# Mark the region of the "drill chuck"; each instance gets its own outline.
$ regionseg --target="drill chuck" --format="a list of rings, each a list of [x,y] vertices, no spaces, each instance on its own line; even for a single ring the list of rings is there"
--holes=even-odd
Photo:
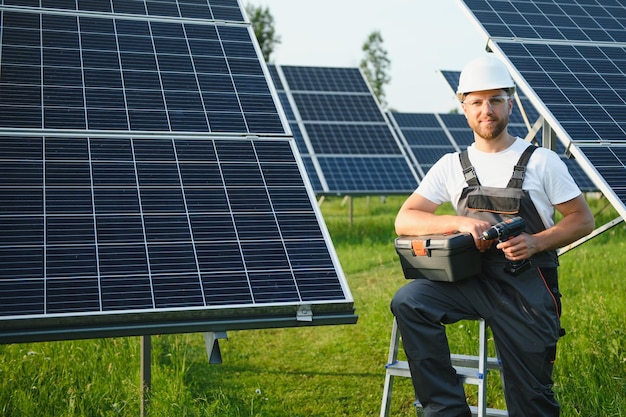
[[[500,222],[492,226],[483,232],[481,239],[486,240],[492,240],[497,238],[500,241],[505,241],[522,233],[526,227],[526,223],[524,219],[520,217],[515,217],[510,219]]]

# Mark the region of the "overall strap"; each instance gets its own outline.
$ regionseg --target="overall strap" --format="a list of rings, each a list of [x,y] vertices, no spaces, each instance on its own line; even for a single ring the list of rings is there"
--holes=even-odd
[[[467,149],[466,149],[459,153],[460,162],[462,167],[464,176],[468,186],[480,186],[480,183],[478,179],[475,171],[469,159]]]
[[[523,181],[524,180],[526,167],[530,158],[532,154],[537,148],[536,146],[532,145],[526,148],[520,157],[520,158],[514,168],[512,176],[506,188],[515,188],[522,189]]]

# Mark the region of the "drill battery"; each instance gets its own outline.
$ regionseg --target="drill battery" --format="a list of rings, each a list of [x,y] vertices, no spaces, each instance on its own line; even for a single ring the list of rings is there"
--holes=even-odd
[[[423,278],[435,281],[446,281],[450,282],[462,280],[477,274],[481,271],[481,256],[475,245],[472,235],[468,233],[451,232],[443,234],[416,236],[402,236],[395,239],[395,248],[400,260],[404,275],[406,279],[418,279]]]

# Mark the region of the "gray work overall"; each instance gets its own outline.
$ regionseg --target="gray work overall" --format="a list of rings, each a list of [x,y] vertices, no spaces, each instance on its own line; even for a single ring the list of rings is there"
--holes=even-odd
[[[425,417],[470,417],[471,413],[465,399],[463,386],[452,365],[444,325],[466,319],[484,318],[492,330],[498,355],[502,363],[502,376],[509,417],[551,417],[559,415],[559,407],[552,390],[552,373],[557,341],[560,334],[560,297],[557,280],[557,257],[554,251],[539,253],[531,258],[531,267],[515,277],[504,271],[508,261],[495,245],[482,255],[482,271],[479,275],[455,282],[439,282],[420,279],[412,281],[400,289],[393,298],[391,308],[396,317],[411,372],[415,393],[424,408]],[[535,147],[531,146],[522,155],[506,188],[485,187],[481,186],[465,152],[460,155],[468,187],[463,190],[457,209],[459,215],[489,220],[492,224],[516,216],[521,216],[527,221],[527,233],[536,233],[545,229],[527,191],[522,190],[525,167]]]

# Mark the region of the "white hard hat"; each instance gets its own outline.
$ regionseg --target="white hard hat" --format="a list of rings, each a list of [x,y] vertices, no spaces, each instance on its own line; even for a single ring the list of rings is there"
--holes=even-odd
[[[463,69],[460,75],[457,91],[458,98],[462,101],[465,94],[476,91],[480,91],[498,89],[515,89],[515,84],[503,62],[491,54],[486,54],[469,62]],[[513,94],[514,90],[508,93]]]

